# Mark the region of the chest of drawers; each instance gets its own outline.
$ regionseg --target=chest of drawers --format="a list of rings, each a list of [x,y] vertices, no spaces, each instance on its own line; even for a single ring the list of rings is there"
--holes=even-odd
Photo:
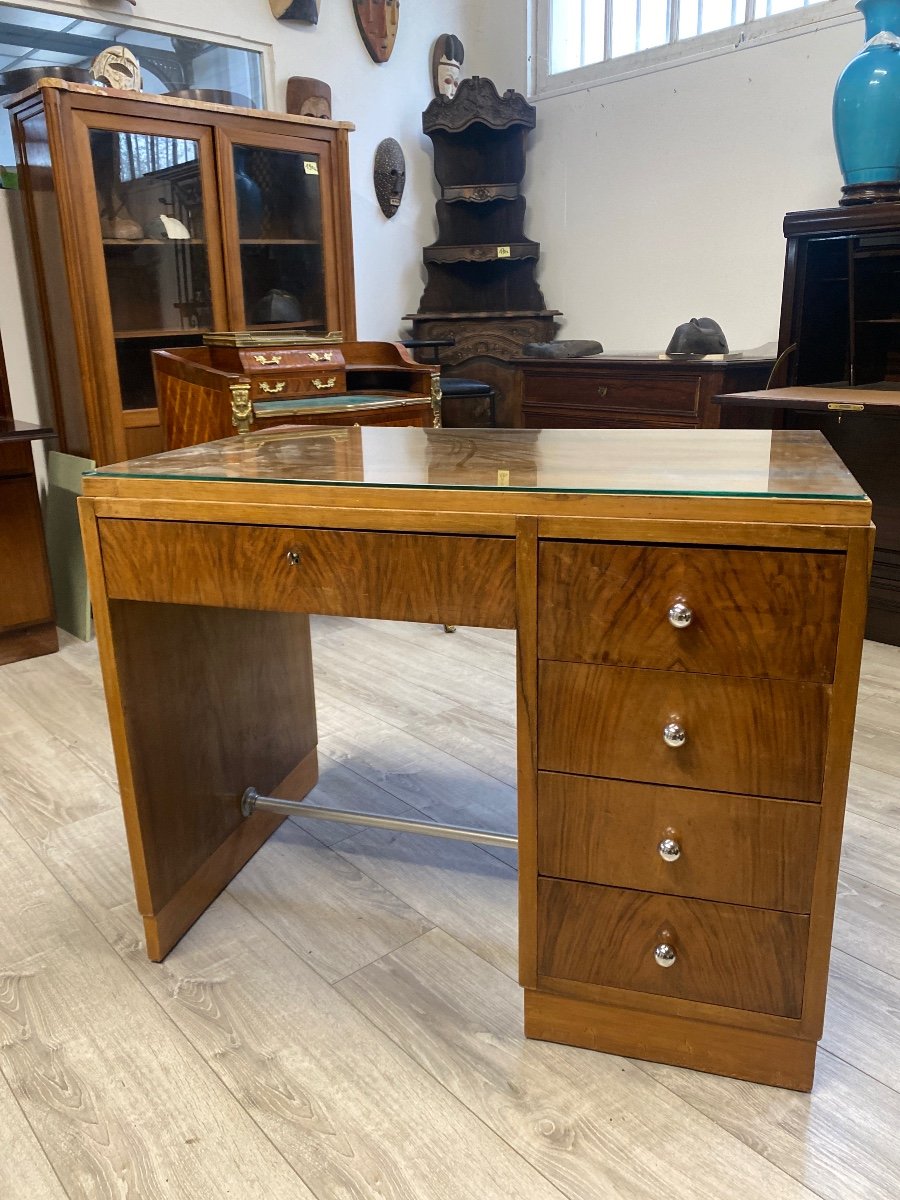
[[[662,1029],[669,1040],[669,1062],[694,1063],[708,1021],[722,1021],[732,1029],[734,1073],[772,1083],[811,1084],[812,1058],[800,1031],[818,1009],[816,889],[835,854],[833,814],[824,817],[846,559],[841,552],[809,549],[545,540],[539,544],[537,609],[536,988],[526,999],[526,1027],[534,1036],[558,1036],[632,1055],[655,1057],[642,1041]],[[769,1056],[749,1073],[737,1063],[747,1047],[774,1035]],[[717,1069],[727,1071],[728,1047],[712,1054]]]
[[[727,422],[756,425],[752,411],[724,413],[712,400],[720,393],[765,386],[774,360],[749,358],[728,360],[668,358],[653,356],[604,354],[580,359],[523,359],[520,364],[522,388],[522,425],[529,428],[640,427],[716,427]]]

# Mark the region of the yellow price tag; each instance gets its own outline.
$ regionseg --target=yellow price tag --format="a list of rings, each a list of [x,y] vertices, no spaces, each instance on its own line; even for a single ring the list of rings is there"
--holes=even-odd
[[[497,258],[511,258],[511,251],[510,246],[497,246],[496,250]]]
[[[319,172],[318,163],[315,161],[304,160],[304,170],[307,175],[311,175],[318,176]]]

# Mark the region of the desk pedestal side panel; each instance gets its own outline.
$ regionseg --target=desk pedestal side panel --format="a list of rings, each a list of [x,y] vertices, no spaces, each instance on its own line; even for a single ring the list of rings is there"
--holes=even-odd
[[[540,541],[538,552],[537,623],[536,888],[527,922],[536,936],[521,958],[527,1035],[803,1090],[811,1088],[822,1021],[864,612],[868,531],[849,535],[847,553],[755,547]]]
[[[256,814],[245,822],[240,809],[241,796],[252,779],[261,790],[299,800],[316,783],[316,724],[308,618],[305,614],[245,611],[197,606],[111,600],[108,607],[128,750],[128,765],[118,764],[138,905],[144,919],[149,957],[159,961],[283,819],[279,816]]]

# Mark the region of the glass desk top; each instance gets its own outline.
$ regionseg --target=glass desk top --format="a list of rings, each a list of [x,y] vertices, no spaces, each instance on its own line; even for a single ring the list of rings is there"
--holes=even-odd
[[[102,467],[91,474],[95,477],[213,481],[231,481],[385,488],[491,490],[533,492],[861,500],[865,494],[819,431],[623,429],[433,429],[409,427],[339,427],[317,426],[271,429]]]

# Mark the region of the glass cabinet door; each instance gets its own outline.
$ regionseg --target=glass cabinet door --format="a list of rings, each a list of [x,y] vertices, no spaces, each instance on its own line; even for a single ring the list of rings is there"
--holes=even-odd
[[[243,328],[293,329],[327,332],[329,320],[326,253],[328,216],[322,196],[327,196],[327,165],[322,144],[310,143],[310,150],[228,142],[230,148],[239,254],[239,276],[232,280],[243,306]]]
[[[202,343],[202,333],[214,328],[214,299],[200,140],[196,137],[167,136],[108,128],[90,128],[89,140],[123,409],[153,408],[156,404],[149,350]]]

